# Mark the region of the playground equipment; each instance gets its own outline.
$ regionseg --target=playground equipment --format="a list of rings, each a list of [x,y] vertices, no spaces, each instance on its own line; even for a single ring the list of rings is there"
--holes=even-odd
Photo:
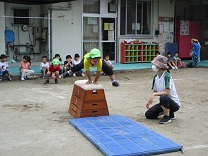
[[[75,82],[74,85],[73,91],[70,104],[68,111],[74,118],[79,118],[97,116],[105,116],[109,115],[108,108],[105,96],[104,89],[102,85],[98,85],[92,84],[86,85],[87,80],[79,80]]]

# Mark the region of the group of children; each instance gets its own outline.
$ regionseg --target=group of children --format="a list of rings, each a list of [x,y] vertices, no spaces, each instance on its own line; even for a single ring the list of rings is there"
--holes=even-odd
[[[88,52],[80,62],[80,58],[79,54],[75,54],[73,62],[71,55],[67,55],[65,60],[63,70],[60,63],[62,60],[59,54],[56,54],[52,61],[52,65],[51,63],[50,67],[45,56],[43,56],[41,66],[41,71],[43,75],[43,78],[46,78],[45,84],[47,84],[50,82],[49,79],[51,77],[55,79],[55,84],[57,84],[59,78],[65,78],[68,76],[74,76],[74,77],[78,75],[83,76],[85,76],[84,72],[83,74],[83,69],[85,69],[87,75],[88,81],[89,79],[88,84],[93,83],[97,84],[97,81],[100,75],[100,72],[103,70],[104,74],[108,75],[112,82],[113,87],[114,86],[119,86],[119,85],[115,80],[113,74],[113,66],[110,60],[109,59],[109,55],[106,55],[104,60],[102,60],[100,52],[98,49],[92,49],[89,54]],[[97,67],[97,71],[96,74],[95,79],[93,82],[91,79],[90,71],[89,67]]]
[[[80,58],[79,54],[75,54],[73,62],[72,59],[71,55],[67,55],[66,58],[66,60],[64,62],[64,66],[62,69],[61,62],[62,60],[59,54],[55,54],[54,58],[52,59],[59,63],[59,65],[57,69],[55,69],[60,71],[58,71],[59,77],[60,78],[62,74],[70,70],[71,68],[72,67],[76,65],[80,62],[79,58]],[[47,57],[45,56],[42,57],[42,63],[41,61],[40,67],[42,75],[42,78],[47,78],[47,74],[50,73],[50,67],[52,70],[52,66],[49,66],[49,63],[47,61]],[[73,76],[76,76],[80,74],[80,75],[85,76],[82,70],[78,72],[73,74]],[[53,62],[52,60],[52,64],[54,64]]]
[[[54,78],[55,80],[55,84],[57,84],[59,78],[65,78],[69,71],[74,71],[71,75],[75,77],[78,76],[85,76],[84,72],[83,74],[83,69],[85,69],[87,74],[88,80],[89,78],[89,74],[88,76],[89,68],[90,67],[98,67],[97,71],[99,71],[103,70],[103,65],[104,67],[104,74],[109,75],[110,75],[110,80],[111,78],[113,84],[117,83],[112,75],[113,75],[113,65],[110,60],[108,55],[105,56],[104,60],[102,60],[100,52],[98,49],[93,49],[98,53],[96,57],[92,57],[93,53],[92,55],[93,50],[89,53],[84,56],[90,55],[88,56],[90,57],[85,57],[81,62],[79,54],[75,54],[74,56],[74,60],[73,61],[71,55],[67,55],[64,64],[63,69],[61,63],[62,60],[59,54],[55,54],[55,55],[50,66],[47,60],[47,56],[42,56],[42,61],[40,65],[40,68],[42,75],[41,77],[46,79],[45,84],[49,83],[49,78]],[[34,70],[31,70],[31,61],[29,56],[23,56],[23,58],[19,65],[19,70],[21,78],[19,78],[23,81],[30,78],[36,78],[38,77],[34,75]],[[12,82],[11,74],[8,68],[7,56],[3,54],[0,57],[0,81],[2,81],[2,77],[5,75],[9,76],[7,78],[7,79]],[[85,62],[84,66],[82,68],[83,61]],[[96,75],[96,79],[98,79],[99,75]],[[74,69],[78,69],[79,70],[72,70]],[[95,60],[100,60],[98,61],[93,61]],[[86,67],[86,62],[88,67]]]
[[[169,52],[167,53],[167,57],[168,61],[167,64],[169,68],[170,69],[174,69],[183,68],[184,66],[184,62],[181,62],[183,61],[179,58],[178,53],[177,51],[174,55],[174,57],[172,57],[171,52]],[[160,55],[160,52],[156,52],[156,56]]]

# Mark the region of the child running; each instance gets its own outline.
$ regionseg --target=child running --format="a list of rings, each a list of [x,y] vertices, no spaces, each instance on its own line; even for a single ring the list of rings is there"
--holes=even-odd
[[[7,56],[3,54],[0,56],[0,83],[2,80],[2,76],[7,75],[8,76],[7,80],[8,78],[8,81],[12,81],[9,70],[8,69],[9,65],[8,67]]]
[[[60,61],[57,59],[53,59],[52,61],[52,65],[50,65],[49,70],[46,75],[46,80],[44,84],[48,84],[50,82],[49,79],[50,76],[55,79],[55,84],[58,84],[59,74],[60,69],[61,69],[60,65]]]
[[[180,107],[180,100],[176,91],[176,89],[172,78],[169,72],[167,64],[168,60],[166,57],[158,55],[152,62],[152,70],[157,73],[154,77],[152,86],[153,92],[150,96],[150,97],[146,105],[147,110],[145,114],[146,118],[149,119],[157,119],[159,115],[163,115],[164,114],[163,118],[160,120],[160,124],[163,124],[171,122],[175,117],[174,112],[178,111]],[[153,103],[155,96],[159,96],[159,103],[154,105],[150,109],[149,106]]]
[[[87,84],[98,84],[98,80],[101,72],[102,71],[109,76],[109,77],[111,81],[113,86],[116,87],[120,86],[120,85],[115,79],[113,74],[113,70],[109,67],[105,61],[101,59],[101,54],[99,50],[95,48],[91,50],[89,54],[88,52],[84,57],[80,63],[72,67],[71,70],[63,74],[63,78],[70,76],[71,77],[75,72],[79,71],[84,68],[85,69],[88,80],[86,83]],[[96,75],[94,80],[92,80],[90,72],[90,67],[94,67],[93,68],[97,67],[97,70]]]

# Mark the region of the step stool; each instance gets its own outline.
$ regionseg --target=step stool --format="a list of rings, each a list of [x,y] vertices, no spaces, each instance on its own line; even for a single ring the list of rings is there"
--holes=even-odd
[[[74,85],[73,91],[70,104],[68,111],[74,118],[92,117],[95,116],[105,116],[109,115],[108,108],[106,100],[104,91],[104,87],[102,85],[98,85],[92,84],[86,85],[87,80],[79,80],[75,82]]]

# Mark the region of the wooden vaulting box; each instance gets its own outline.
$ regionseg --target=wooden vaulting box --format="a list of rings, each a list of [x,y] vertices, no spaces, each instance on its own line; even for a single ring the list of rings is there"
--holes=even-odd
[[[97,116],[105,116],[109,115],[108,108],[105,96],[104,89],[102,85],[96,85],[92,84],[88,85],[84,84],[88,81],[84,80],[79,80],[74,83],[74,86],[70,104],[68,111],[74,118],[79,118]]]

